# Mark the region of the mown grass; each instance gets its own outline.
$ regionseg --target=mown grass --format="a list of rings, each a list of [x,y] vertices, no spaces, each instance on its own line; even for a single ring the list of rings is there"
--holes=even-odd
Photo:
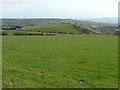
[[[81,33],[75,29],[72,25],[68,24],[46,24],[48,25],[43,25],[33,26],[29,26],[25,27],[25,30],[29,30],[42,31],[46,31],[55,32],[59,32],[72,33]]]
[[[118,48],[117,50],[118,45],[117,40],[118,40],[117,36],[107,35],[63,35],[61,36],[46,36],[42,37],[34,36],[35,37],[29,36],[31,37],[23,36],[3,36],[3,88],[56,88],[117,88],[118,86],[118,54]]]

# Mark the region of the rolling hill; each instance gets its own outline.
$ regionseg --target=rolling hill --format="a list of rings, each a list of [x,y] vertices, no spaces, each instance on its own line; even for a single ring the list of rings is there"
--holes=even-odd
[[[70,24],[49,24],[45,25],[41,25],[33,26],[28,26],[24,27],[25,29],[23,30],[34,31],[40,31],[52,33],[56,33],[69,34],[94,34],[101,33],[99,31],[95,30],[93,30],[84,26],[78,26]]]
[[[87,20],[90,21],[102,23],[107,23],[115,25],[116,23],[116,26],[118,22],[118,18],[98,18],[96,19],[91,19]]]
[[[52,19],[48,18],[50,19],[45,18],[39,19],[41,18],[38,18],[34,19],[36,18],[26,19],[28,18],[24,19],[26,18],[20,19],[15,18],[17,19],[6,19],[8,18],[4,19],[6,18],[2,19],[2,23],[3,25],[6,24],[10,25],[8,24],[17,25],[21,25],[25,27],[28,27],[30,30],[29,26],[37,26],[42,25],[44,26],[40,27],[46,29],[44,28],[45,26],[43,25],[47,25],[49,27],[48,23],[49,24],[68,24],[80,26],[84,26],[88,28],[93,31],[97,32],[99,31],[103,33],[101,34],[110,34],[114,35],[116,32],[117,27],[118,29],[117,25],[115,25],[108,23],[101,23],[88,21],[84,21],[69,19],[57,19],[59,18],[55,19]],[[73,32],[75,33],[78,31]],[[30,27],[32,28],[34,27]],[[53,29],[52,31],[54,31]]]

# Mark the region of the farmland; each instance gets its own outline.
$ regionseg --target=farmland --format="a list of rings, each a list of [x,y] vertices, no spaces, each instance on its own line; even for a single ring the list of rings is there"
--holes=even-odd
[[[7,36],[3,36],[3,68],[3,87],[6,88],[117,88],[118,86],[118,75],[117,70],[118,72],[118,64],[117,66],[118,58],[118,41],[118,36],[112,35],[67,35],[45,36],[17,36],[9,35]]]
[[[94,30],[99,30],[104,34],[110,34],[114,35],[116,32],[115,33],[116,28],[118,28],[116,23],[116,25],[105,23],[99,23],[87,21],[83,21],[71,19],[55,19],[51,18],[47,19],[48,18],[43,18],[39,19],[41,18],[37,19],[18,19],[20,18],[16,19],[18,18],[14,19],[9,19],[11,18],[7,19],[2,19],[2,23],[5,24],[21,25],[25,26],[28,25],[28,26],[31,25],[33,25],[37,26],[49,24],[70,24],[74,25],[72,24],[82,25],[93,29]],[[58,30],[58,29],[59,28],[55,29]]]
[[[27,30],[31,30],[40,31],[38,30],[42,31],[55,32],[59,32],[72,33],[81,33],[75,29],[72,25],[66,24],[47,24],[49,25],[45,25],[33,26],[29,26],[24,28]]]
[[[63,34],[101,34],[101,31],[97,30],[94,30],[85,26],[68,24],[48,24],[44,25],[33,25],[23,26],[23,28],[18,30],[3,30],[2,32],[5,33],[9,34],[10,35],[14,35],[16,33],[35,33],[33,34],[38,33],[36,34],[40,33],[39,34],[44,32],[45,33]],[[13,29],[13,26],[10,26],[6,25],[6,27],[11,27]],[[5,26],[4,24],[3,28]],[[0,31],[1,32],[1,29]]]
[[[25,27],[25,30],[39,31],[50,32],[60,33],[59,32],[67,33],[80,34],[80,33],[85,34],[83,32],[87,30],[88,33],[99,33],[100,35],[101,32],[97,30],[94,30],[90,28],[83,26],[77,25],[79,26],[72,24],[74,25],[70,24],[49,24],[45,25],[41,25],[33,26],[29,26]]]
[[[46,20],[42,19],[38,20],[33,19],[27,20],[16,20],[2,20],[5,24],[1,27],[5,30],[0,30],[2,37],[2,49],[3,79],[3,88],[117,88],[118,86],[118,35],[103,35],[103,31],[102,33],[101,30],[94,29],[90,26],[80,25],[84,23],[74,20]],[[15,22],[16,24],[11,25]]]

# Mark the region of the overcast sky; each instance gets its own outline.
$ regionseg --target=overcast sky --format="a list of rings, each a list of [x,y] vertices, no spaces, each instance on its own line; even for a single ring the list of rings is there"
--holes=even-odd
[[[109,17],[117,17],[118,15],[118,1],[120,0],[1,0],[0,6],[2,10],[2,17],[6,17],[8,18],[12,17],[17,18],[33,18],[31,17],[38,18],[67,18],[82,19],[86,19],[84,18],[90,19],[94,18]]]

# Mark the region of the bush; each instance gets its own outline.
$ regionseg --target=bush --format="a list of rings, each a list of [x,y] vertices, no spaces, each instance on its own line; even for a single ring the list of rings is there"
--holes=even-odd
[[[54,36],[56,34],[46,34],[40,33],[42,34],[36,33],[14,33],[14,35],[19,36],[41,36],[45,35]]]
[[[7,33],[3,32],[1,33],[0,34],[1,35],[3,36],[8,35]]]
[[[71,33],[69,34],[73,34],[75,33]]]

